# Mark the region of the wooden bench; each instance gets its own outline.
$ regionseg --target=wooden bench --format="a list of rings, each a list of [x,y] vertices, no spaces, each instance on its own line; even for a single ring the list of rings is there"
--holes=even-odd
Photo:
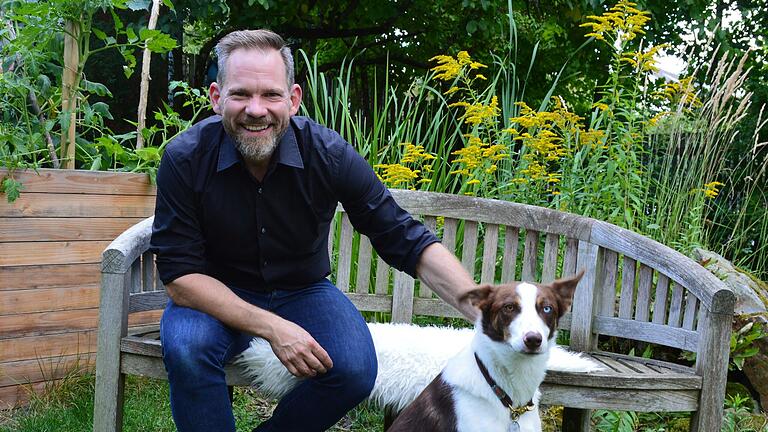
[[[393,190],[396,201],[440,235],[445,246],[457,253],[466,268],[481,282],[506,282],[511,280],[546,281],[587,269],[578,287],[572,310],[561,322],[560,329],[569,331],[571,348],[588,353],[607,368],[599,373],[549,373],[542,386],[542,404],[565,406],[563,431],[589,430],[589,409],[645,411],[693,411],[691,430],[705,432],[719,431],[721,426],[734,296],[718,279],[687,257],[643,236],[600,221],[548,209],[501,201],[443,194]],[[151,217],[121,234],[103,253],[97,361],[94,431],[121,430],[124,375],[129,374],[166,378],[156,329],[128,327],[128,314],[165,308],[167,300],[162,284],[156,279],[152,253],[147,252],[151,231]],[[460,317],[458,313],[409,276],[392,269],[373,253],[369,240],[355,232],[341,207],[329,236],[329,251],[334,261],[334,280],[361,311],[382,313],[395,322],[410,322],[414,316]],[[598,338],[612,337],[672,347],[697,353],[694,367],[598,350]],[[227,382],[236,386],[249,384],[235,367],[227,368]]]

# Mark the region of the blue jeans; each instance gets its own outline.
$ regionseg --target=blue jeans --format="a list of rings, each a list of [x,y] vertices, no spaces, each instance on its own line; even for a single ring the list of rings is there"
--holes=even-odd
[[[324,279],[301,290],[258,293],[233,289],[236,294],[248,302],[278,315],[297,324],[309,332],[328,353],[333,361],[333,368],[326,373],[304,381],[280,400],[271,418],[262,423],[255,431],[304,432],[326,430],[369,395],[376,378],[377,364],[373,343],[366,324],[357,310],[344,294],[328,280]],[[235,356],[247,348],[253,336],[228,327],[207,314],[169,302],[161,320],[161,337],[163,349],[163,358],[168,375],[173,419],[179,431],[235,432],[235,424],[223,367]]]

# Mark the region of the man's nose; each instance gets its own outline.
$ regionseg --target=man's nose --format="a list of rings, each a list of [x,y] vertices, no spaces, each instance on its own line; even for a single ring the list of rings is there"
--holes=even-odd
[[[250,98],[246,107],[246,114],[253,117],[262,117],[267,115],[267,110],[263,100],[258,96]]]

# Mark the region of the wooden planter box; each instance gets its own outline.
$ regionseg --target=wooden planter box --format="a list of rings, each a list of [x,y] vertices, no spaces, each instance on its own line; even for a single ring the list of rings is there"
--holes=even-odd
[[[0,409],[9,408],[28,401],[30,389],[40,390],[46,381],[60,378],[78,366],[92,367],[95,359],[101,253],[112,240],[128,227],[153,213],[156,192],[146,175],[139,174],[42,169],[38,171],[17,171],[12,175],[24,185],[20,198],[13,203],[8,203],[5,195],[0,195]],[[158,311],[131,318],[131,324],[145,324],[159,321]],[[0,167],[0,181],[9,173]]]

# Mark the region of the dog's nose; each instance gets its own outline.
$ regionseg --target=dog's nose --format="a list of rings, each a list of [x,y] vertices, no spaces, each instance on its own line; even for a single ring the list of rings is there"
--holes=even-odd
[[[540,333],[536,332],[527,332],[524,336],[523,340],[526,347],[530,349],[538,349],[541,345],[542,341],[542,337]]]

